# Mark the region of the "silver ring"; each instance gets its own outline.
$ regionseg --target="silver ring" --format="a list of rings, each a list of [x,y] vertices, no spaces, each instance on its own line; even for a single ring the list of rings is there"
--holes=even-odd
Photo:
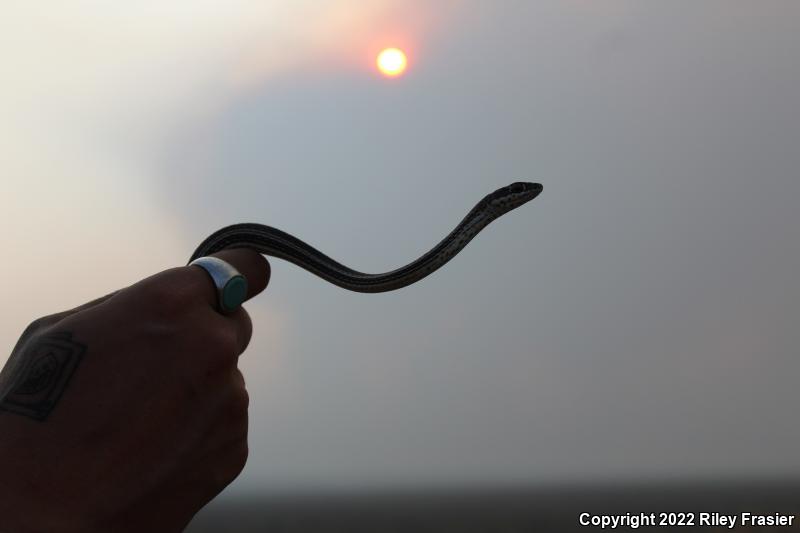
[[[247,280],[238,270],[224,260],[215,257],[205,256],[197,259],[189,263],[189,265],[195,265],[204,269],[210,276],[217,290],[217,302],[218,310],[224,314],[231,314],[239,308],[246,298],[247,292]]]

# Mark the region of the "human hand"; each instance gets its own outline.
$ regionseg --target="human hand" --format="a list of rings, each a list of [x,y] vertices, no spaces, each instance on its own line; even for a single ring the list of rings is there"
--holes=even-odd
[[[78,308],[39,319],[27,327],[0,376],[0,533],[125,531],[181,532],[197,511],[239,475],[247,460],[248,394],[236,361],[251,339],[252,326],[247,312],[241,308],[227,317],[216,310],[216,291],[209,275],[196,265],[169,269]],[[213,254],[237,268],[248,279],[248,299],[264,290],[271,270],[265,258],[250,249],[232,249]]]

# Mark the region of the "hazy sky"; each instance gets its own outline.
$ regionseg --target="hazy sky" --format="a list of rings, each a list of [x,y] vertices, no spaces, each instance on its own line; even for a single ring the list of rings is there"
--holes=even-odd
[[[429,279],[394,294],[365,295],[346,292],[276,259],[268,291],[248,305],[256,331],[241,364],[251,392],[251,450],[249,466],[229,494],[290,488],[383,484],[534,481],[799,474],[800,336],[800,208],[800,4],[793,1],[468,1],[172,1],[50,3],[50,8],[11,0],[0,23],[0,133],[2,277],[7,305],[0,312],[0,343],[8,354],[25,325],[35,317],[76,305],[185,261],[204,236],[227,223],[256,220],[289,231],[357,270],[384,271],[405,264],[439,241],[484,194],[518,179],[542,182],[545,192],[532,203],[492,224],[456,259]],[[409,51],[410,70],[399,79],[384,80],[371,65],[383,45],[401,45]]]

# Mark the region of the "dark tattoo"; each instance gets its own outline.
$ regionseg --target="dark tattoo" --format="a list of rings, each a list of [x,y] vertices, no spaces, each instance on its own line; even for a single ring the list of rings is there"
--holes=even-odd
[[[73,340],[71,332],[55,332],[38,335],[34,335],[16,347],[6,366],[0,374],[0,409],[42,421],[48,416],[57,403],[86,350],[86,346]]]

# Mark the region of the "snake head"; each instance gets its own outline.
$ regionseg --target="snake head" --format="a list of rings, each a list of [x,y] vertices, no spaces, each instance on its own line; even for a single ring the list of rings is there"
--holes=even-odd
[[[499,216],[524,204],[538,196],[543,191],[543,187],[540,183],[520,182],[516,182],[501,188],[487,196],[486,200],[496,213]]]

